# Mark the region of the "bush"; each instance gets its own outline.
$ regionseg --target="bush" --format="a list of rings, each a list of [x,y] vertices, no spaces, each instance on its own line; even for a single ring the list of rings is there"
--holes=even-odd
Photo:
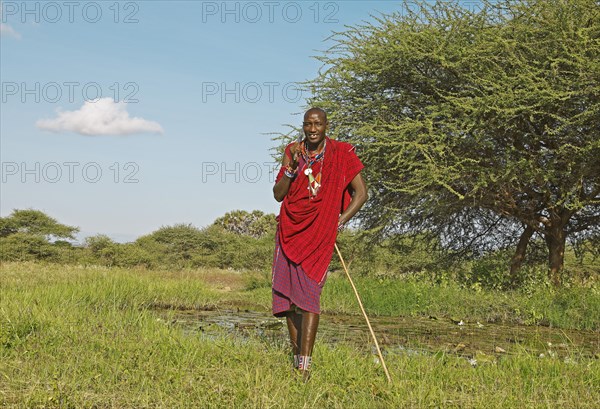
[[[50,243],[44,238],[40,236],[27,233],[15,233],[5,237],[0,237],[0,259],[4,261],[21,261],[44,260],[50,260],[54,258],[58,255],[57,247]]]
[[[426,242],[418,237],[412,237],[399,235],[386,239],[381,242],[374,242],[370,235],[353,232],[342,232],[338,237],[338,246],[346,263],[355,275],[386,277],[391,278],[423,271],[435,271],[436,261],[441,255],[428,248]],[[332,258],[331,270],[341,270],[342,268],[336,251]]]

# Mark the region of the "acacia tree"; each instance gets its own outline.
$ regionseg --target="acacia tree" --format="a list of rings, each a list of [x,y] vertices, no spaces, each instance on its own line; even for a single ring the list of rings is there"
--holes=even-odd
[[[256,238],[262,237],[270,233],[274,233],[276,226],[275,214],[266,214],[261,211],[257,210],[250,212],[242,210],[235,210],[225,214],[225,215],[216,219],[213,224],[221,227],[228,231],[236,234],[250,236]]]
[[[38,210],[28,209],[14,209],[12,213],[8,216],[0,219],[0,237],[6,237],[18,233],[36,236],[46,239],[50,237],[66,239],[74,239],[74,235],[79,231],[78,227],[64,225],[59,223],[53,218]]]
[[[328,110],[332,136],[357,144],[372,192],[370,201],[360,216],[365,226],[382,231],[427,231],[445,235],[443,242],[449,245],[470,244],[479,248],[512,242],[517,245],[510,269],[514,273],[520,266],[531,238],[541,236],[547,245],[550,280],[559,286],[567,237],[588,237],[600,223],[600,7],[595,0],[517,0],[485,3],[477,10],[468,10],[447,2],[405,7],[402,13],[387,15],[333,36],[334,46],[318,58],[325,64],[317,78],[307,83],[314,96],[308,103],[321,106]]]

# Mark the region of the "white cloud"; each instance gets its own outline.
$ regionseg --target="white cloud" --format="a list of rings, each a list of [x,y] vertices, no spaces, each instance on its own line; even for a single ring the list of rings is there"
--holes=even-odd
[[[102,98],[96,101],[86,101],[80,109],[75,111],[59,111],[57,118],[38,120],[35,125],[40,129],[56,132],[65,131],[70,131],[84,135],[126,135],[140,133],[157,133],[162,134],[163,130],[159,123],[135,117],[130,117],[125,102],[115,103],[113,99],[109,97],[107,98]]]
[[[21,34],[16,31],[10,26],[6,24],[2,23],[0,23],[0,36],[3,37],[13,37],[17,39],[21,39]]]

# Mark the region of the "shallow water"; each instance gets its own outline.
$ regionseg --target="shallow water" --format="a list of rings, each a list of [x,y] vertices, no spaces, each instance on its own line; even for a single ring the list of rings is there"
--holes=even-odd
[[[476,359],[480,362],[494,361],[500,356],[526,352],[541,358],[557,358],[575,361],[581,359],[600,358],[600,332],[572,330],[535,326],[526,326],[463,322],[445,318],[401,317],[370,317],[371,324],[383,351],[387,354],[425,354],[448,353]],[[243,339],[258,338],[270,343],[287,345],[288,339],[285,320],[276,318],[267,312],[239,309],[222,309],[220,310],[164,311],[158,312],[169,324],[181,327],[187,332],[209,338],[229,334]],[[322,314],[316,342],[332,345],[343,344],[374,352],[374,344],[363,316],[337,315]]]

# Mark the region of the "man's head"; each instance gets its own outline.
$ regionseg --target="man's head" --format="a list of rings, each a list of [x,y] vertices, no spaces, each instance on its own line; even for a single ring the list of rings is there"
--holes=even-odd
[[[315,148],[321,144],[325,138],[327,126],[327,114],[322,108],[311,108],[304,114],[303,130],[307,140],[311,146]]]

